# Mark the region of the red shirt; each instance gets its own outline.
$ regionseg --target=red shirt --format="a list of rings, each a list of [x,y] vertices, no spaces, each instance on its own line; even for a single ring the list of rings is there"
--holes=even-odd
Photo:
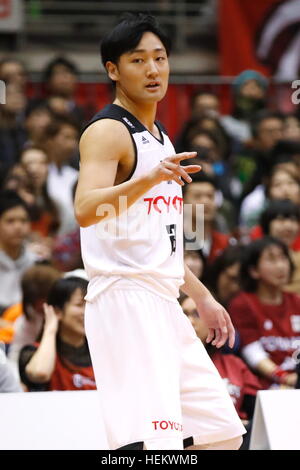
[[[246,394],[255,396],[257,391],[261,389],[261,386],[258,379],[250,370],[244,361],[238,357],[232,354],[223,354],[218,351],[213,354],[211,358],[219,373],[225,382],[228,392],[231,397],[237,412],[241,419],[248,419],[246,412],[242,410],[243,401]]]
[[[57,354],[55,368],[51,377],[49,384],[48,391],[83,390],[96,390],[96,385],[92,366],[87,366],[85,367],[76,365],[76,366],[65,360],[65,358],[63,362]]]
[[[231,316],[232,320],[240,335],[241,343],[242,348],[247,345],[258,341],[273,362],[286,371],[294,371],[296,363],[292,356],[293,352],[300,349],[300,297],[293,293],[283,292],[283,300],[281,305],[273,305],[262,303],[256,294],[252,293],[240,292],[231,302],[228,309]],[[269,386],[271,382],[263,379],[264,386]]]
[[[211,243],[211,247],[210,252],[208,258],[208,262],[212,262],[216,257],[222,253],[224,249],[228,246],[229,240],[229,236],[225,234],[215,231],[213,231],[212,234]]]

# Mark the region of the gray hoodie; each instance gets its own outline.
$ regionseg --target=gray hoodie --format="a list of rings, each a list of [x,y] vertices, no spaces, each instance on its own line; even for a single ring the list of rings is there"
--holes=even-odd
[[[8,256],[4,251],[0,250],[0,307],[7,307],[19,302],[22,300],[21,283],[21,278],[25,270],[35,263],[36,259],[36,255],[29,251],[24,245],[23,247],[21,255],[15,260]]]

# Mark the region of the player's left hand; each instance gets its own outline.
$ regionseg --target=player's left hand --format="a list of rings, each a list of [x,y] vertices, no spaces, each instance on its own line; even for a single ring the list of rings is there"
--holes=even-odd
[[[235,331],[230,317],[228,313],[223,306],[219,303],[211,296],[202,300],[197,304],[197,310],[200,317],[205,323],[208,328],[208,335],[206,339],[206,343],[211,343],[218,348],[222,347],[228,339],[230,348],[233,348],[235,341]]]

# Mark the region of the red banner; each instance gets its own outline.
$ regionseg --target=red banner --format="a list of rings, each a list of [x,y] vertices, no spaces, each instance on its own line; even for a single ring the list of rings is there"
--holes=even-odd
[[[0,18],[6,18],[10,16],[11,14],[11,0],[0,0]]]
[[[300,61],[300,0],[219,0],[219,39],[220,61],[220,74],[227,76],[234,76],[246,69],[254,69],[268,75],[287,80],[299,77]]]

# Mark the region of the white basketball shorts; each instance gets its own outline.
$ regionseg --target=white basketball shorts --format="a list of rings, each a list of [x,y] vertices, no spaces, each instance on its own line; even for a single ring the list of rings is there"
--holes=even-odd
[[[85,327],[104,419],[108,442],[111,450],[136,442],[143,442],[146,449],[183,449],[183,439],[193,437],[193,444],[197,445],[226,440],[242,435],[245,431],[223,382],[192,326],[190,321],[183,312],[178,302],[164,299],[129,281],[121,281],[114,284],[96,297],[93,302],[87,302],[85,313]]]

